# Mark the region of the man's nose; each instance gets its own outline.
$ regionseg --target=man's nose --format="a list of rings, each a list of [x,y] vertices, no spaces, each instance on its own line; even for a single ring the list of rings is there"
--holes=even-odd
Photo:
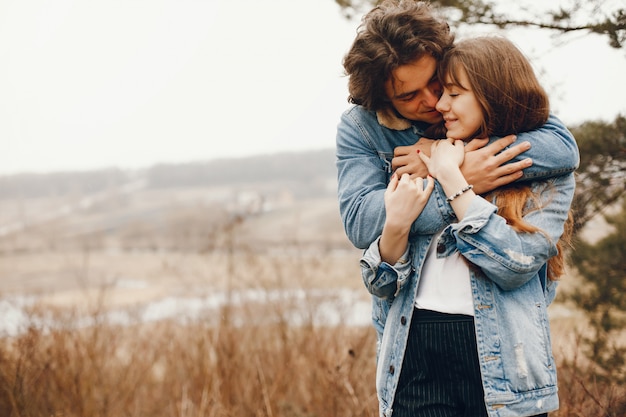
[[[434,108],[438,101],[441,95],[441,88],[437,85],[432,85],[425,89],[425,94],[424,101],[427,105],[428,106]]]

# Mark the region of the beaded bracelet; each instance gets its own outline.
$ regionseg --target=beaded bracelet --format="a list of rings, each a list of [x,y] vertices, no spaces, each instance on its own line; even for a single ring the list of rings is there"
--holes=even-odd
[[[446,198],[446,201],[449,202],[453,201],[455,199],[463,194],[467,191],[471,190],[473,187],[474,186],[470,184],[463,188],[458,192],[457,193]]]

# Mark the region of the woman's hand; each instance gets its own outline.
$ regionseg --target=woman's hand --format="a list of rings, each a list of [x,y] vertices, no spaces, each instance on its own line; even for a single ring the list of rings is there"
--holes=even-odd
[[[412,224],[422,211],[426,204],[434,187],[434,181],[431,177],[426,179],[426,184],[424,187],[424,179],[420,177],[411,180],[410,174],[406,173],[400,177],[394,174],[391,179],[385,192],[384,197],[386,212],[386,223],[392,226],[407,232],[407,234]]]
[[[435,178],[439,178],[443,174],[449,173],[451,171],[458,171],[463,163],[465,155],[464,142],[459,140],[449,138],[436,141],[431,145],[431,156],[429,157],[422,152],[418,152],[419,156],[426,165],[431,176]]]
[[[475,194],[460,170],[465,155],[464,142],[460,140],[446,139],[433,144],[430,157],[420,154],[420,156],[429,169],[430,175],[436,178],[441,185],[448,198],[447,200],[453,209],[458,220],[462,220]]]
[[[382,260],[392,265],[396,263],[405,251],[408,244],[408,238],[412,224],[422,212],[434,188],[434,180],[430,177],[426,179],[426,185],[421,177],[411,179],[411,174],[405,173],[400,177],[394,173],[384,195],[386,218],[379,244],[379,249]]]

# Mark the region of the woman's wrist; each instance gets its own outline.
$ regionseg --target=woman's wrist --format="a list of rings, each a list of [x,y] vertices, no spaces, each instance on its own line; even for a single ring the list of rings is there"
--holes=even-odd
[[[446,201],[449,203],[461,196],[466,192],[473,189],[473,185],[470,184],[464,187],[454,194],[450,195],[446,198]]]
[[[453,195],[455,193],[459,190],[469,185],[465,178],[458,167],[452,167],[449,169],[443,170],[443,172],[438,175],[437,179],[443,188],[447,196]]]
[[[390,238],[394,241],[396,241],[404,239],[408,240],[409,232],[410,234],[411,225],[401,225],[391,224],[386,222],[383,227],[382,235],[386,237]]]
[[[393,266],[405,251],[408,244],[408,230],[405,234],[402,230],[391,230],[387,229],[383,229],[383,232],[379,241],[379,251],[382,261],[387,262]]]
[[[476,194],[473,192],[472,187],[466,180],[459,169],[449,169],[438,179],[443,189],[446,196],[446,199],[454,211],[457,219],[461,220],[465,215],[465,213],[470,204],[472,199]]]

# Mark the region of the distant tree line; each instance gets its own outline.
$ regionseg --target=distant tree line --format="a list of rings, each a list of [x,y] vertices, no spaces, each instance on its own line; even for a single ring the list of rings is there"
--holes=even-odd
[[[50,198],[89,194],[115,188],[129,182],[131,174],[120,169],[112,168],[106,169],[86,171],[41,173],[26,173],[4,176],[0,176],[0,200],[38,198]]]
[[[260,187],[260,184],[282,182],[296,194],[308,195],[321,192],[320,188],[326,182],[334,180],[336,176],[334,149],[319,150],[276,154],[173,164],[159,164],[140,170],[131,171],[114,168],[88,171],[41,173],[25,173],[0,177],[0,200],[27,198],[52,198],[76,195],[80,196],[115,189],[135,181],[144,180],[147,187],[155,189],[185,187],[242,186]]]
[[[220,159],[204,162],[180,164],[162,164],[154,166],[147,171],[147,178],[150,186],[154,188],[188,186],[211,186],[245,184],[254,184],[277,181],[307,183],[320,178],[336,178],[334,148],[325,150],[279,153],[271,155],[253,156],[242,158]]]

